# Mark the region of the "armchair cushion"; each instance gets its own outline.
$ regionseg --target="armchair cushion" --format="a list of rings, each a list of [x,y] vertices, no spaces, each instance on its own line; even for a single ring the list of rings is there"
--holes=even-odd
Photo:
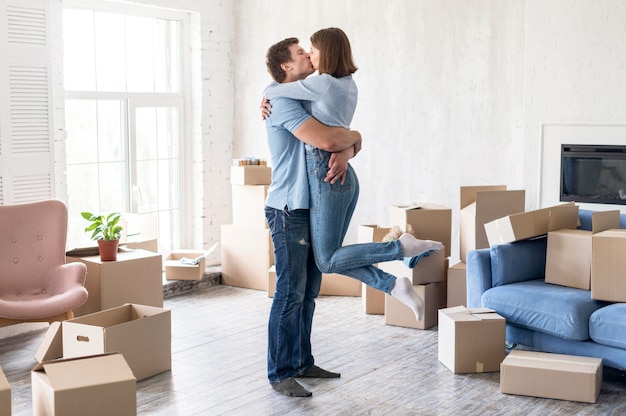
[[[591,315],[590,322],[590,337],[597,343],[622,349],[626,349],[626,303],[615,303],[607,306],[596,311]]]
[[[494,287],[519,282],[543,278],[545,273],[547,239],[545,236],[539,238],[517,242],[497,245],[491,247],[492,286]]]

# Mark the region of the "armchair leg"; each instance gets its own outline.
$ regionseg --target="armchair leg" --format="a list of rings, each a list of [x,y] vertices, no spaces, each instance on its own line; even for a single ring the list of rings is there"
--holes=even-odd
[[[67,318],[65,319],[72,319],[74,318],[74,314],[72,310],[71,310],[66,313]]]

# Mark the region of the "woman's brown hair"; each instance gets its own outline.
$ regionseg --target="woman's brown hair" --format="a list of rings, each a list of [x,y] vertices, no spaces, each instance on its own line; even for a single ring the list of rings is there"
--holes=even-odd
[[[329,28],[319,30],[312,35],[310,39],[312,45],[321,52],[318,67],[319,74],[327,73],[337,78],[353,74],[358,69],[353,61],[350,43],[345,33],[340,28]]]

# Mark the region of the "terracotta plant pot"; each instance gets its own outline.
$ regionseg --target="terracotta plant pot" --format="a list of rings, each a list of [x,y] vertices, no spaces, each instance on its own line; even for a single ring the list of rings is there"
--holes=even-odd
[[[117,255],[119,244],[119,240],[111,240],[107,241],[102,239],[98,240],[98,244],[100,256],[102,261],[116,261]]]

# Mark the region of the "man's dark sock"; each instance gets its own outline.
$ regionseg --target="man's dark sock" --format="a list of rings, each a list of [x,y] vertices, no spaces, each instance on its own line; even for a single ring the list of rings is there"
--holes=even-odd
[[[272,388],[277,391],[287,396],[294,397],[309,397],[313,394],[301,385],[293,378],[289,378],[277,383],[271,383]]]
[[[339,378],[341,373],[336,373],[325,370],[315,365],[314,365],[306,371],[301,375],[297,376],[303,378]]]

